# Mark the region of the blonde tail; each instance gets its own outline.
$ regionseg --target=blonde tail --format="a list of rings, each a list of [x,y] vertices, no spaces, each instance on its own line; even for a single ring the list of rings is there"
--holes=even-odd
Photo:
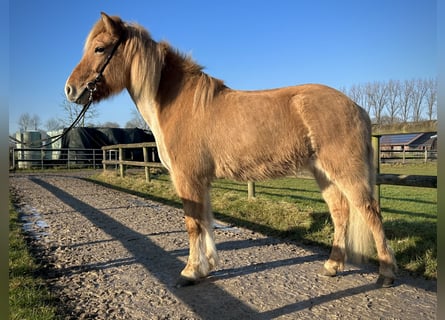
[[[362,263],[367,262],[370,257],[374,255],[375,251],[374,239],[370,230],[362,214],[354,207],[350,205],[349,219],[348,223],[347,234],[346,248],[347,256],[348,260],[354,263]]]

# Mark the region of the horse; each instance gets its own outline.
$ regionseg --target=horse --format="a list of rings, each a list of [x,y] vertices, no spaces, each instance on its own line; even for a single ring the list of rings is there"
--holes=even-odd
[[[210,76],[191,57],[180,52],[165,41],[156,42],[147,30],[138,24],[124,21],[118,16],[110,16],[102,12],[100,18],[91,29],[86,39],[82,58],[66,81],[65,92],[68,100],[79,104],[96,103],[126,89],[138,110],[154,134],[161,162],[169,171],[173,185],[182,202],[189,241],[189,253],[186,265],[179,275],[178,287],[195,284],[208,276],[219,262],[213,232],[213,217],[209,192],[213,179],[226,178],[241,181],[257,181],[296,174],[301,169],[309,170],[315,178],[329,210],[334,229],[331,253],[321,269],[321,274],[332,277],[343,271],[346,259],[360,261],[377,253],[379,264],[378,286],[388,287],[393,285],[397,266],[394,254],[388,243],[384,232],[380,207],[374,196],[376,173],[373,163],[373,151],[371,143],[371,121],[365,110],[341,92],[322,84],[306,84],[265,90],[245,91],[229,88],[223,81]]]

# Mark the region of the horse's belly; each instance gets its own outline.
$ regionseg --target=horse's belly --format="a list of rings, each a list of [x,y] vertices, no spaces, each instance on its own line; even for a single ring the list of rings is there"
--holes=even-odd
[[[234,155],[216,162],[215,171],[216,177],[221,178],[227,178],[242,181],[249,181],[253,180],[257,181],[271,178],[275,178],[290,175],[294,175],[307,165],[311,157],[311,153],[308,147],[300,150],[296,150],[286,153],[281,150],[276,150],[276,153],[256,153],[240,155]]]

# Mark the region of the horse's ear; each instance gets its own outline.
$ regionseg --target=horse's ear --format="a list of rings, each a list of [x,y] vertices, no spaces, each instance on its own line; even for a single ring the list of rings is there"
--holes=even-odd
[[[105,26],[106,31],[110,33],[115,35],[117,34],[119,35],[120,34],[122,30],[121,26],[106,14],[107,13],[101,12],[101,17],[103,22]]]

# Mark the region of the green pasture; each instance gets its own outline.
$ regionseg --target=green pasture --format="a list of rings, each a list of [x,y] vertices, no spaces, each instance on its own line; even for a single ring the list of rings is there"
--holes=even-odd
[[[270,235],[298,241],[308,244],[323,246],[329,248],[332,242],[333,228],[326,205],[322,199],[318,188],[314,180],[289,177],[260,182],[256,182],[256,199],[247,200],[247,184],[228,180],[216,180],[212,186],[212,205],[216,218],[231,224],[244,227]],[[381,204],[385,230],[391,245],[395,252],[400,270],[430,278],[437,278],[437,247],[436,243],[437,225],[437,189],[381,185]],[[174,191],[168,175],[164,174],[155,175],[150,183],[146,183],[143,170],[128,171],[126,178],[120,178],[115,171],[94,175],[91,179],[100,183],[174,206],[181,207],[181,203]],[[381,173],[425,175],[437,175],[437,163],[421,164],[393,165],[382,164]]]

